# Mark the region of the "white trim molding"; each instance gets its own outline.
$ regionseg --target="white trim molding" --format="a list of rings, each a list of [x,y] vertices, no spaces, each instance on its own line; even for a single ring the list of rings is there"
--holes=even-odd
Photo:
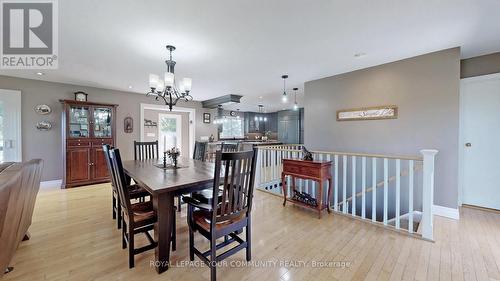
[[[459,211],[460,210],[451,208],[438,205],[433,205],[433,211],[434,215],[435,215],[452,219],[457,220],[459,220]]]
[[[62,179],[60,179],[58,180],[42,181],[40,184],[40,188],[61,188],[62,184]]]

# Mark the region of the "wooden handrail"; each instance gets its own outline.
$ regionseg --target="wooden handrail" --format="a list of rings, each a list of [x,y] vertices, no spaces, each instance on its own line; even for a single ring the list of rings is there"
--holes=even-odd
[[[311,151],[311,153],[318,154],[340,155],[351,156],[367,157],[372,158],[378,158],[397,159],[404,160],[423,161],[423,158],[419,156],[409,156],[387,155],[378,154],[358,153],[340,152],[332,151]],[[302,150],[298,150],[279,148],[277,147],[288,146],[300,146],[298,145],[271,145],[267,146],[259,146],[258,149],[261,150],[283,151],[290,152],[302,152]]]

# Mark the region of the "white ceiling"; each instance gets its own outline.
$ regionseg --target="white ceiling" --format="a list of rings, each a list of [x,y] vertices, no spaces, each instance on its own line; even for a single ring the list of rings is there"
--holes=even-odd
[[[261,95],[268,111],[290,108],[292,104],[284,105],[279,102],[282,89],[281,74],[289,73],[288,88],[300,87],[299,103],[302,99],[303,82],[452,47],[461,46],[463,58],[500,51],[500,0],[423,0],[413,1],[391,0],[314,0],[226,0],[208,1],[184,0],[180,1],[152,0],[145,1],[131,0],[60,0],[59,5],[59,70],[46,70],[44,76],[37,76],[34,71],[0,71],[0,74],[143,93],[147,91],[148,73],[162,73],[166,70],[163,61],[167,56],[165,44],[175,44],[176,76],[181,77],[187,76],[193,78],[192,94],[196,100],[203,100],[227,94],[243,94],[242,105],[232,107],[256,111]],[[353,54],[361,52],[367,55],[356,59]]]

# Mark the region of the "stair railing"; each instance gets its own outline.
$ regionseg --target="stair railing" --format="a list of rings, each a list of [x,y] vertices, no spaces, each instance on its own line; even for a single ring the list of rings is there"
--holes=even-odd
[[[333,189],[333,198],[329,203],[335,212],[355,217],[401,231],[416,235],[429,240],[433,240],[433,215],[432,211],[434,187],[434,163],[437,150],[425,149],[420,151],[421,156],[399,156],[376,154],[338,152],[328,151],[311,151],[315,161],[332,161]],[[282,165],[282,160],[286,158],[302,158],[302,144],[297,144],[281,145],[259,146],[258,150],[256,180],[256,188],[265,191],[281,195],[283,194],[281,179]],[[297,191],[308,193],[315,198],[322,195],[326,202],[326,191],[322,194],[317,194],[317,183],[309,180],[295,178]],[[293,190],[289,190],[291,185],[286,183],[288,196],[293,196]],[[401,220],[407,220],[408,226],[403,229],[401,225]],[[422,233],[415,233],[415,223],[419,223],[419,229]],[[290,183],[292,179],[289,175],[285,180]]]

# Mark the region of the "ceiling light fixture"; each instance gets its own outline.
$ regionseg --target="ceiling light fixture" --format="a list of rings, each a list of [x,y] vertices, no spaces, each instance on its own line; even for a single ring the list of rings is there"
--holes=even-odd
[[[43,72],[37,72],[36,75],[41,76],[45,75],[44,74]]]
[[[131,89],[134,87],[130,85],[129,84],[128,88]]]
[[[295,97],[295,99],[293,107],[293,110],[297,111],[299,109],[297,101],[297,92],[298,88],[293,88],[295,95],[294,99]]]
[[[285,103],[289,100],[288,99],[286,91],[286,80],[288,77],[288,75],[282,75],[283,83],[283,87],[282,102]]]
[[[169,108],[171,112],[174,105],[175,106],[179,99],[183,99],[186,101],[190,101],[194,98],[190,94],[192,86],[192,82],[191,78],[184,78],[181,83],[177,87],[174,73],[174,69],[176,62],[172,58],[172,53],[176,48],[171,45],[167,45],[166,47],[169,52],[169,59],[164,62],[167,64],[167,71],[164,75],[164,80],[160,79],[158,75],[154,74],[149,74],[149,86],[151,91],[146,94],[148,96],[150,95],[155,96],[156,101],[162,99]]]
[[[257,116],[257,114],[254,118],[255,121],[260,121],[267,122],[267,117],[265,116]],[[265,113],[264,106],[263,104],[259,104],[258,106],[259,110],[259,114],[261,114]]]

